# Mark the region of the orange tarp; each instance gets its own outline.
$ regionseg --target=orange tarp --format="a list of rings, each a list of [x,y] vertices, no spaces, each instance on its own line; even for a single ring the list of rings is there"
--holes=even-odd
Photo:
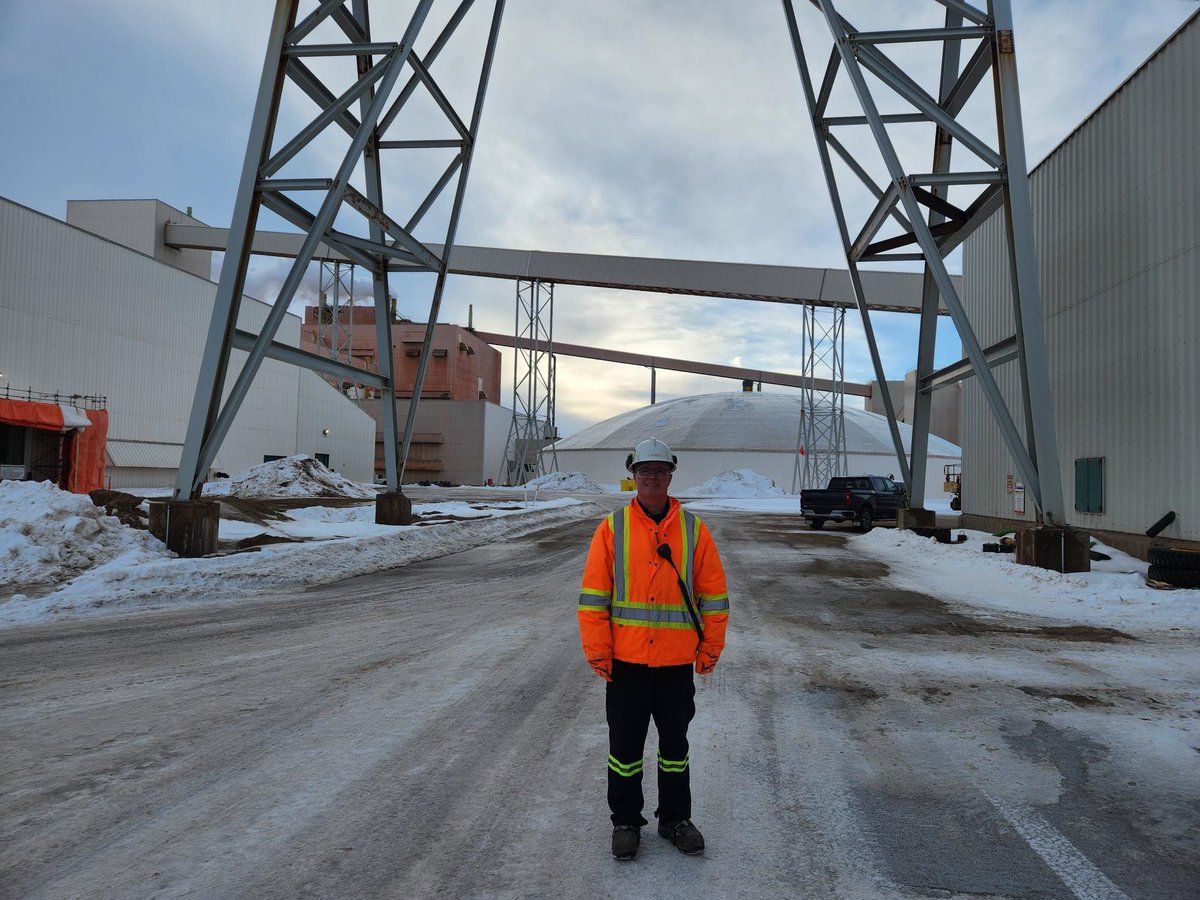
[[[77,493],[84,493],[103,488],[106,462],[106,442],[108,422],[107,410],[95,410],[89,409],[84,411],[92,423],[90,427],[75,430],[68,461],[67,490]]]
[[[68,431],[64,447],[66,470],[64,488],[72,492],[84,493],[104,487],[105,455],[108,421],[107,410],[70,410],[73,416],[84,413],[91,425],[72,429],[64,424],[64,411],[58,404],[0,398],[0,423],[58,432]]]
[[[6,399],[0,399],[0,423],[57,431],[63,431],[64,421],[61,408],[56,404]]]

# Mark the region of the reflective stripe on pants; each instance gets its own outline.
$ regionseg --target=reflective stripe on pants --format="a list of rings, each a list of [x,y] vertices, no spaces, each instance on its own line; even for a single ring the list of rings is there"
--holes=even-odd
[[[692,665],[653,667],[613,660],[612,681],[606,685],[606,710],[609,729],[608,798],[613,825],[644,825],[647,821],[643,816],[642,763],[649,722],[653,718],[659,736],[658,757],[659,818],[668,822],[691,818],[691,807],[688,726],[695,713],[694,697],[695,691]]]

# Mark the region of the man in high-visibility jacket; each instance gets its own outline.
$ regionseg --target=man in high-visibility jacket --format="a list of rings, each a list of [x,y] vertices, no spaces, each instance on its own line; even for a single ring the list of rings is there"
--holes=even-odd
[[[691,820],[688,726],[695,713],[693,671],[704,676],[712,672],[724,647],[729,605],[725,574],[715,545],[706,525],[667,494],[677,460],[665,443],[651,438],[638,444],[625,463],[634,476],[637,494],[628,506],[602,520],[594,534],[584,571],[578,613],[584,655],[595,672],[606,681],[606,710],[609,729],[608,798],[613,826],[612,855],[619,860],[636,858],[643,823],[642,765],[645,741],[651,717],[658,731],[658,832],[686,855],[703,853],[704,839]]]

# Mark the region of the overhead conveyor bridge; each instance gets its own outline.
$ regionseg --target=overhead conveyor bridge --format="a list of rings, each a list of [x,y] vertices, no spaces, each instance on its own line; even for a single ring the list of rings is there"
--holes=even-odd
[[[826,392],[841,390],[847,394],[864,397],[872,396],[871,385],[847,382],[836,383],[828,379],[811,378],[785,373],[720,365],[563,343],[554,341],[553,350],[555,354],[651,368],[728,378]],[[531,350],[535,343],[526,338],[479,331],[474,331],[475,335],[492,345]]]
[[[450,274],[527,281],[538,281],[613,289],[842,308],[857,307],[848,270],[524,250],[455,245],[447,268]],[[922,274],[903,272],[861,272],[861,277],[870,310],[921,313]],[[163,240],[169,247],[225,251],[228,229],[168,223]],[[305,236],[300,233],[255,231],[251,253],[294,259]],[[313,259],[354,261],[323,242],[318,247]],[[428,270],[394,259],[388,268],[395,272]],[[444,247],[428,243],[430,252],[440,257]],[[957,279],[956,288],[961,289],[961,279]]]

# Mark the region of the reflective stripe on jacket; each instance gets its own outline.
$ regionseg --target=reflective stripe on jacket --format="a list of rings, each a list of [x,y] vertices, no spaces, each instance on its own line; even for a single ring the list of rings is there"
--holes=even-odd
[[[601,521],[593,537],[584,572],[578,609],[583,650],[589,662],[598,663],[613,659],[658,666],[689,664],[697,659],[714,664],[724,647],[729,605],[725,574],[717,549],[705,524],[671,497],[666,517],[658,524],[647,515],[635,498],[628,506]],[[706,636],[701,644],[683,600],[678,577],[685,581]],[[658,546],[669,544],[679,577],[669,562],[657,555]]]

